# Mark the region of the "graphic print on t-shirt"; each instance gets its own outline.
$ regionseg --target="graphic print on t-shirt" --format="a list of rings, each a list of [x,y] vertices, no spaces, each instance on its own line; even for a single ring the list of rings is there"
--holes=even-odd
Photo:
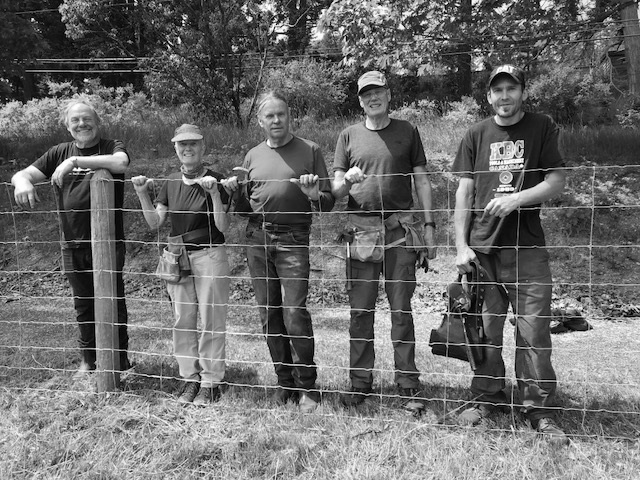
[[[505,141],[490,143],[490,149],[489,170],[492,172],[499,172],[499,177],[500,185],[494,191],[494,196],[499,197],[511,194],[515,192],[517,187],[513,184],[514,176],[512,171],[517,170],[522,171],[524,168],[524,155],[525,149],[524,140],[519,140],[515,141]]]

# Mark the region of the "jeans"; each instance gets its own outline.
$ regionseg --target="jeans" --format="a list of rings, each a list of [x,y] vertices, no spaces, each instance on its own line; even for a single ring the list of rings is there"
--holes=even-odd
[[[92,366],[96,363],[96,356],[93,268],[91,248],[62,249],[63,269],[72,289],[77,321],[79,328],[79,345],[85,362]],[[127,356],[128,342],[127,324],[128,316],[124,295],[124,284],[122,271],[125,260],[125,246],[123,242],[116,242],[116,284],[117,306],[117,317],[119,341],[120,363],[121,370],[129,367]]]
[[[264,333],[280,386],[309,390],[314,389],[317,376],[317,370],[314,360],[314,338],[311,318],[306,306],[310,268],[309,257],[309,227],[292,227],[286,231],[265,230],[250,222],[246,230],[247,260],[258,305]]]
[[[184,277],[176,284],[167,283],[167,289],[172,302],[175,319],[173,334],[174,354],[178,363],[181,377],[188,380],[200,381],[203,387],[218,386],[223,380],[226,364],[226,319],[229,299],[230,279],[229,275],[230,271],[226,247],[221,245],[213,247],[190,251],[188,255],[192,273],[188,277]],[[202,326],[201,332],[198,337],[197,322],[199,312]]]
[[[556,377],[551,361],[552,345],[550,331],[552,282],[548,259],[548,252],[543,248],[522,248],[517,249],[502,249],[499,253],[488,255],[476,252],[481,265],[487,270],[490,282],[496,282],[486,286],[483,313],[483,323],[488,342],[485,361],[474,373],[471,389],[482,401],[494,404],[505,404],[509,403],[503,390],[505,386],[505,367],[502,356],[503,330],[509,303],[511,304],[516,318],[515,337],[516,341],[515,370],[521,402],[528,417],[532,420],[550,416],[556,388]]]
[[[394,351],[395,374],[394,379],[396,384],[403,388],[419,388],[419,374],[415,362],[415,336],[411,305],[411,299],[416,287],[416,253],[401,245],[385,249],[383,263],[351,261],[346,273],[348,281],[347,290],[351,306],[350,323],[350,377],[352,386],[359,388],[371,388],[373,381],[373,371],[375,358],[374,343],[374,324],[375,306],[378,294],[379,276],[383,273],[385,280],[385,290],[390,304],[391,314],[391,338]],[[392,243],[406,234],[403,228],[396,228],[385,232],[385,243]]]

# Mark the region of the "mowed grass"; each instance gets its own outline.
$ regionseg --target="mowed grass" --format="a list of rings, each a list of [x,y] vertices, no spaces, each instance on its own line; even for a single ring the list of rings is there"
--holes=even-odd
[[[573,438],[569,447],[557,448],[540,439],[517,412],[491,418],[475,429],[455,426],[455,412],[469,399],[470,371],[467,364],[431,355],[428,345],[429,331],[438,325],[444,303],[439,298],[454,258],[445,252],[433,265],[435,273],[420,274],[420,285],[414,299],[418,365],[429,407],[420,419],[403,412],[394,386],[389,314],[384,296],[379,305],[376,324],[376,394],[357,409],[346,409],[339,403],[339,392],[348,388],[348,306],[341,300],[318,299],[310,305],[315,328],[319,386],[323,392],[322,407],[313,415],[301,415],[294,404],[277,408],[270,399],[276,380],[251,296],[237,294],[246,288],[246,278],[235,281],[228,321],[227,352],[227,382],[221,402],[207,408],[179,407],[175,398],[180,384],[171,351],[171,312],[165,292],[129,296],[131,352],[137,368],[122,377],[122,391],[106,394],[96,394],[95,377],[78,381],[71,378],[78,362],[74,316],[71,299],[27,297],[5,304],[0,311],[0,478],[171,478],[430,479],[550,479],[637,479],[640,466],[640,344],[634,322],[591,320],[594,330],[554,336],[554,362],[559,378],[558,401],[564,408],[558,411],[558,421]],[[513,328],[507,321],[505,355],[510,386],[513,386]],[[315,264],[314,276],[319,278],[324,266]]]

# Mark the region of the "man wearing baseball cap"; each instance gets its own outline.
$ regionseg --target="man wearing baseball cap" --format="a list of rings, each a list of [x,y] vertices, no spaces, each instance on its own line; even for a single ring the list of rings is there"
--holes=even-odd
[[[416,262],[421,254],[426,258],[434,258],[436,253],[434,240],[435,228],[432,209],[431,187],[426,168],[427,163],[418,129],[406,121],[390,118],[388,112],[391,95],[384,73],[369,70],[358,79],[358,98],[366,117],[364,121],[347,128],[340,133],[335,151],[333,192],[336,199],[348,195],[349,222],[345,235],[357,235],[361,232],[378,231],[383,244],[380,249],[385,251],[376,257],[350,256],[351,245],[347,245],[347,291],[350,302],[350,371],[351,389],[341,397],[345,406],[359,406],[372,391],[374,360],[374,318],[380,274],[385,276],[385,287],[391,310],[391,338],[394,349],[395,377],[403,407],[415,414],[420,414],[425,406],[420,390],[419,373],[415,363],[415,336],[411,305],[411,299],[416,287]],[[405,228],[412,228],[422,240],[416,248],[408,248]],[[413,210],[412,182],[420,205],[418,210]]]
[[[496,115],[472,126],[465,135],[459,147],[452,169],[460,178],[455,207],[456,265],[459,273],[470,272],[472,260],[479,262],[488,272],[490,284],[486,288],[483,321],[487,343],[484,362],[475,370],[470,388],[477,401],[458,416],[458,424],[475,425],[496,411],[504,411],[513,406],[521,408],[533,427],[553,443],[566,444],[569,439],[553,420],[556,377],[551,361],[551,343],[550,330],[552,281],[544,234],[540,221],[540,204],[559,194],[565,186],[564,161],[558,147],[558,127],[548,116],[524,111],[522,106],[527,97],[524,72],[514,65],[501,65],[493,70],[489,77],[487,98]],[[519,394],[517,403],[505,390],[505,367],[502,356],[503,328],[509,303],[516,317],[515,329],[516,347],[515,369]]]

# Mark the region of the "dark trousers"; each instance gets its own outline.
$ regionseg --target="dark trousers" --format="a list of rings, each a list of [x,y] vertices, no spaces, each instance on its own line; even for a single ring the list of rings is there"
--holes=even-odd
[[[94,296],[92,253],[91,248],[62,249],[63,269],[72,289],[77,320],[79,328],[79,344],[84,360],[91,365],[95,364],[96,358]],[[128,338],[127,327],[128,317],[124,294],[124,285],[122,271],[125,259],[125,244],[119,241],[116,245],[116,287],[117,301],[120,360],[121,369],[128,368],[127,352],[128,346]]]
[[[549,255],[545,248],[522,248],[518,249],[503,249],[495,254],[487,255],[476,252],[481,265],[487,270],[491,284],[486,287],[483,314],[483,323],[489,345],[486,349],[486,359],[474,373],[471,389],[482,401],[495,404],[511,404],[505,393],[505,368],[502,353],[504,321],[510,303],[516,316],[515,337],[516,341],[515,368],[521,403],[527,416],[533,420],[551,415],[556,387],[556,377],[551,361],[552,344],[550,332],[552,281],[549,265]]]
[[[378,295],[379,277],[383,273],[385,280],[385,290],[390,304],[391,314],[391,339],[394,350],[395,382],[402,388],[419,388],[419,374],[415,362],[415,335],[411,304],[411,299],[416,287],[415,265],[417,254],[401,245],[386,249],[382,263],[351,261],[346,273],[349,280],[347,289],[351,307],[350,324],[350,377],[352,385],[359,388],[370,388],[373,382],[373,372],[375,356],[374,345],[374,324],[375,306]],[[391,243],[405,235],[403,228],[397,228],[385,232],[386,243]]]
[[[247,259],[265,336],[280,386],[300,388],[306,390],[314,389],[317,376],[317,370],[314,360],[314,337],[311,318],[306,306],[310,268],[309,257],[309,229],[302,227],[283,231],[265,230],[250,222],[246,229]]]

